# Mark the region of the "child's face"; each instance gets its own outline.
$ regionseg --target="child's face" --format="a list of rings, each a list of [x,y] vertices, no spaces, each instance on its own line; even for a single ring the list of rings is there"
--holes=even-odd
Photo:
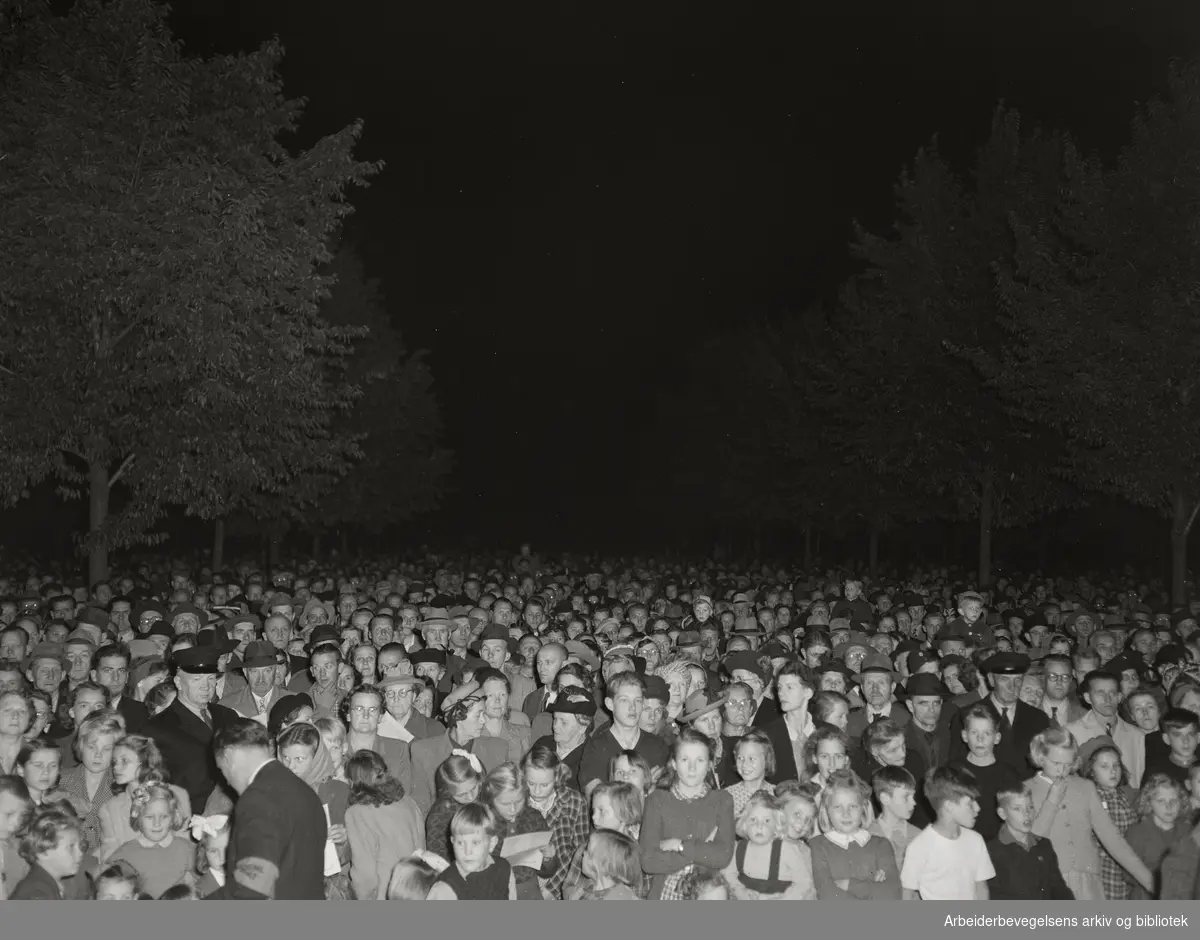
[[[111,767],[115,739],[113,735],[101,734],[93,737],[90,742],[80,742],[80,762],[88,772],[94,775],[101,775]]]
[[[39,750],[33,752],[26,763],[21,769],[22,776],[29,790],[44,793],[52,789],[56,784],[59,774],[60,755],[56,752],[48,750]]]
[[[327,751],[330,757],[335,770],[340,771],[344,767],[345,761],[345,753],[346,747],[344,738],[336,740],[322,735],[322,740]]]
[[[504,820],[512,822],[517,819],[525,807],[526,803],[526,797],[523,790],[513,789],[499,793],[493,800],[493,809]]]
[[[689,742],[678,745],[673,760],[673,765],[680,783],[688,787],[698,787],[703,784],[708,774],[710,762],[709,749],[702,744]]]
[[[729,896],[728,889],[724,886],[711,886],[699,892],[696,899],[701,900],[728,900]]]
[[[1097,756],[1093,764],[1093,777],[1096,784],[1107,789],[1114,789],[1120,785],[1121,775],[1121,764],[1119,755],[1111,752],[1105,752]]]
[[[293,744],[281,751],[279,757],[280,761],[297,776],[303,778],[311,768],[315,757],[315,752],[304,744]]]
[[[947,818],[961,827],[970,829],[974,828],[980,808],[977,798],[967,795],[953,801],[947,801],[944,805],[944,814]]]
[[[113,879],[109,879],[100,882],[97,887],[96,900],[137,900],[132,886],[128,881]]]
[[[1009,798],[1004,802],[997,805],[997,812],[1000,817],[1014,832],[1024,835],[1031,830],[1034,817],[1033,801],[1028,795],[1023,795]]]
[[[230,832],[226,831],[215,837],[208,837],[205,842],[205,857],[210,869],[221,870],[225,869],[229,836]]]
[[[880,804],[898,819],[907,821],[911,818],[915,809],[915,791],[907,787],[898,787],[889,793],[881,793],[880,798]]]
[[[962,737],[972,755],[978,758],[991,758],[1000,739],[1000,734],[996,729],[991,721],[986,719],[971,719],[962,733]]]
[[[485,865],[488,857],[497,843],[497,837],[488,835],[483,829],[457,831],[452,834],[452,843],[455,861],[464,869],[468,871],[481,870]]]
[[[849,709],[849,705],[839,702],[834,707],[828,718],[829,723],[843,731],[846,729],[848,723]]]
[[[907,755],[906,743],[903,737],[897,737],[880,744],[873,749],[873,755],[882,765],[897,767],[904,767]]]
[[[1195,755],[1200,738],[1195,724],[1190,724],[1185,727],[1174,729],[1164,733],[1163,738],[1170,748],[1172,757],[1180,764],[1190,764]]]
[[[460,805],[465,805],[474,802],[478,797],[482,785],[478,779],[469,779],[464,781],[454,784],[451,794],[453,800]]]
[[[1156,823],[1163,828],[1171,828],[1178,818],[1182,808],[1178,793],[1174,787],[1160,787],[1152,794],[1150,802],[1151,810]]]
[[[623,828],[613,808],[611,799],[606,795],[598,795],[593,799],[592,814],[592,821],[595,829],[601,829],[619,831]]]
[[[852,834],[858,832],[862,827],[863,810],[861,795],[855,791],[847,789],[840,789],[833,792],[829,797],[828,814],[835,831],[845,834]]]
[[[766,771],[764,750],[761,745],[751,742],[738,747],[735,759],[737,773],[745,781],[758,781],[763,779]]]
[[[614,768],[613,776],[615,781],[629,783],[644,791],[645,783],[645,775],[641,769],[631,764],[628,758],[623,757],[618,759]]]
[[[59,879],[67,878],[76,874],[81,863],[83,852],[78,831],[67,830],[62,833],[56,846],[38,857],[37,862],[52,876]]]
[[[831,773],[844,768],[847,763],[847,756],[842,742],[836,739],[825,739],[818,744],[815,757],[818,768],[821,776],[827,779]]]
[[[129,785],[136,780],[140,764],[137,755],[132,749],[125,747],[116,747],[113,753],[113,782],[122,785]]]
[[[776,812],[767,807],[757,806],[747,812],[743,824],[746,837],[753,845],[765,845],[771,843],[775,838],[777,833],[778,819]]]
[[[151,800],[143,809],[140,817],[141,831],[146,838],[153,842],[162,842],[171,834],[173,821],[169,805],[165,800]]]
[[[806,800],[800,799],[792,799],[784,806],[787,839],[794,842],[806,839],[811,835],[816,814],[816,808]]]
[[[18,830],[27,811],[27,805],[25,801],[14,795],[6,792],[0,794],[0,842],[9,838]]]
[[[1058,780],[1066,777],[1071,773],[1078,751],[1069,748],[1051,747],[1041,762],[1042,770],[1046,777],[1053,780]]]

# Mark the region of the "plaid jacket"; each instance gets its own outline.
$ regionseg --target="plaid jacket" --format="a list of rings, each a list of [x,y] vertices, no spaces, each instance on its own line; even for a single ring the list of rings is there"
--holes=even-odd
[[[1096,839],[1100,857],[1100,875],[1106,900],[1122,900],[1130,898],[1133,889],[1128,881],[1123,868]],[[1098,786],[1097,790],[1102,803],[1114,825],[1123,836],[1128,828],[1138,820],[1124,792],[1120,789],[1102,788]]]
[[[581,793],[569,787],[560,785],[555,790],[555,801],[549,811],[544,814],[550,826],[551,839],[559,864],[554,874],[540,880],[544,896],[553,899],[559,899],[569,868],[569,863],[580,846],[586,842],[590,835],[590,822],[587,802]]]

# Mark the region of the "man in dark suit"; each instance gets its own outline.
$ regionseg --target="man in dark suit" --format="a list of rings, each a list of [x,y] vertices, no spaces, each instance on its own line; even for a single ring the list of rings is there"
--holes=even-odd
[[[269,641],[252,641],[246,647],[242,667],[247,684],[240,689],[222,698],[219,703],[243,717],[258,720],[264,727],[272,708],[286,692],[275,684],[277,651]]]
[[[148,710],[144,704],[133,699],[126,694],[129,679],[131,658],[128,648],[122,644],[110,644],[101,647],[93,656],[90,679],[108,690],[111,698],[111,706],[124,717],[127,734],[144,734],[149,720]]]
[[[266,728],[252,720],[235,717],[214,735],[213,748],[220,771],[238,796],[228,848],[225,885],[207,899],[230,900],[322,900],[324,896],[324,853],[328,830],[324,807],[313,789],[273,758],[272,740]]]
[[[1029,747],[1033,737],[1050,727],[1050,719],[1044,712],[1018,700],[1023,677],[1030,664],[1029,658],[1023,654],[1003,652],[994,655],[983,663],[981,670],[986,673],[991,693],[986,701],[994,707],[1000,716],[999,730],[1001,738],[994,752],[997,760],[1011,767],[1025,779],[1034,774],[1029,759]],[[953,717],[951,728],[951,760],[965,760],[967,750],[963,735],[962,711]]]
[[[177,668],[174,683],[178,693],[175,700],[148,723],[147,732],[159,746],[173,783],[187,790],[192,806],[201,813],[219,778],[211,745],[214,733],[238,717],[230,708],[210,703],[218,674],[219,653],[211,647],[192,647],[178,651],[174,657]]]
[[[926,768],[937,768],[948,762],[951,751],[951,725],[956,709],[952,702],[953,694],[936,675],[929,673],[921,673],[910,677],[906,691],[908,708],[913,719],[904,725],[906,748],[918,754]]]
[[[864,658],[855,677],[859,687],[864,706],[851,710],[845,731],[852,742],[858,744],[867,726],[884,718],[889,718],[902,729],[911,721],[911,715],[895,697],[896,684],[900,677],[889,658],[878,652],[872,652]]]

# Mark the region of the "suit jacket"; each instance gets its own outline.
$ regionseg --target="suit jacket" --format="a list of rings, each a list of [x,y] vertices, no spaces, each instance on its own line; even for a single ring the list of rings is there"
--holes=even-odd
[[[122,696],[117,705],[117,710],[125,720],[126,730],[128,734],[145,734],[145,730],[149,720],[148,710],[144,704],[135,700],[126,694]]]
[[[908,751],[917,753],[926,768],[945,765],[950,760],[951,746],[951,726],[955,712],[950,702],[946,702],[935,731],[938,747],[938,760],[932,763],[922,732],[912,720],[906,723],[903,730]]]
[[[43,868],[34,862],[27,873],[9,896],[9,900],[64,900],[64,892],[61,884]]]
[[[220,690],[220,697],[214,700],[219,702],[243,689],[248,688],[248,683],[244,677],[238,672],[230,672],[223,675],[224,683],[217,683]]]
[[[261,768],[248,788],[240,795],[235,806],[227,855],[226,884],[207,898],[225,900],[324,900],[324,853],[327,836],[327,824],[323,805],[314,790],[274,759]],[[238,864],[257,859],[259,867],[274,868],[277,878],[239,880]]]
[[[222,777],[216,765],[211,745],[214,731],[240,718],[236,712],[219,704],[211,704],[208,709],[214,724],[211,728],[177,699],[148,723],[147,733],[158,745],[170,774],[171,781],[188,792],[192,807],[204,807],[210,795]]]
[[[219,704],[234,711],[242,717],[256,719],[259,715],[251,689],[248,684],[240,689],[222,698]],[[267,697],[267,713],[286,693],[277,686],[273,686]]]
[[[847,722],[846,733],[853,743],[859,742],[868,724],[868,712],[866,706],[850,711]],[[911,720],[911,714],[902,702],[892,700],[889,718],[903,730]]]
[[[413,783],[411,794],[423,814],[428,814],[435,801],[435,776],[437,769],[456,747],[447,733],[437,737],[415,740],[411,744],[412,779]],[[467,749],[479,758],[485,775],[508,760],[508,740],[483,736],[475,739]]]
[[[1016,705],[1014,727],[1007,731],[1001,728],[1001,739],[995,750],[996,759],[1015,769],[1023,779],[1029,778],[1034,770],[1029,761],[1029,746],[1034,736],[1050,727],[1050,718],[1041,710],[1019,701]],[[951,727],[951,760],[965,760],[967,751],[966,744],[962,739],[963,721],[963,712],[959,711],[953,716]]]
[[[546,711],[546,699],[550,693],[549,687],[542,687],[530,693],[526,696],[522,705],[522,710],[529,719],[532,726],[533,718]]]
[[[1059,727],[1064,727],[1083,718],[1090,710],[1073,696],[1069,696],[1062,705],[1058,706],[1057,723]],[[1043,702],[1042,712],[1047,714],[1045,702]],[[1051,719],[1052,725],[1056,719]]]

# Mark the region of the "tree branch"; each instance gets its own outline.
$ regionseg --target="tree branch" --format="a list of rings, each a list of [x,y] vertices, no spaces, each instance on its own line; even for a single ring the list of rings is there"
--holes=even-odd
[[[109,480],[107,485],[110,489],[124,474],[134,462],[135,455],[131,453],[124,460]]]
[[[1190,534],[1190,531],[1197,517],[1197,514],[1200,513],[1200,500],[1194,507],[1185,526],[1183,533],[1185,537]]]

